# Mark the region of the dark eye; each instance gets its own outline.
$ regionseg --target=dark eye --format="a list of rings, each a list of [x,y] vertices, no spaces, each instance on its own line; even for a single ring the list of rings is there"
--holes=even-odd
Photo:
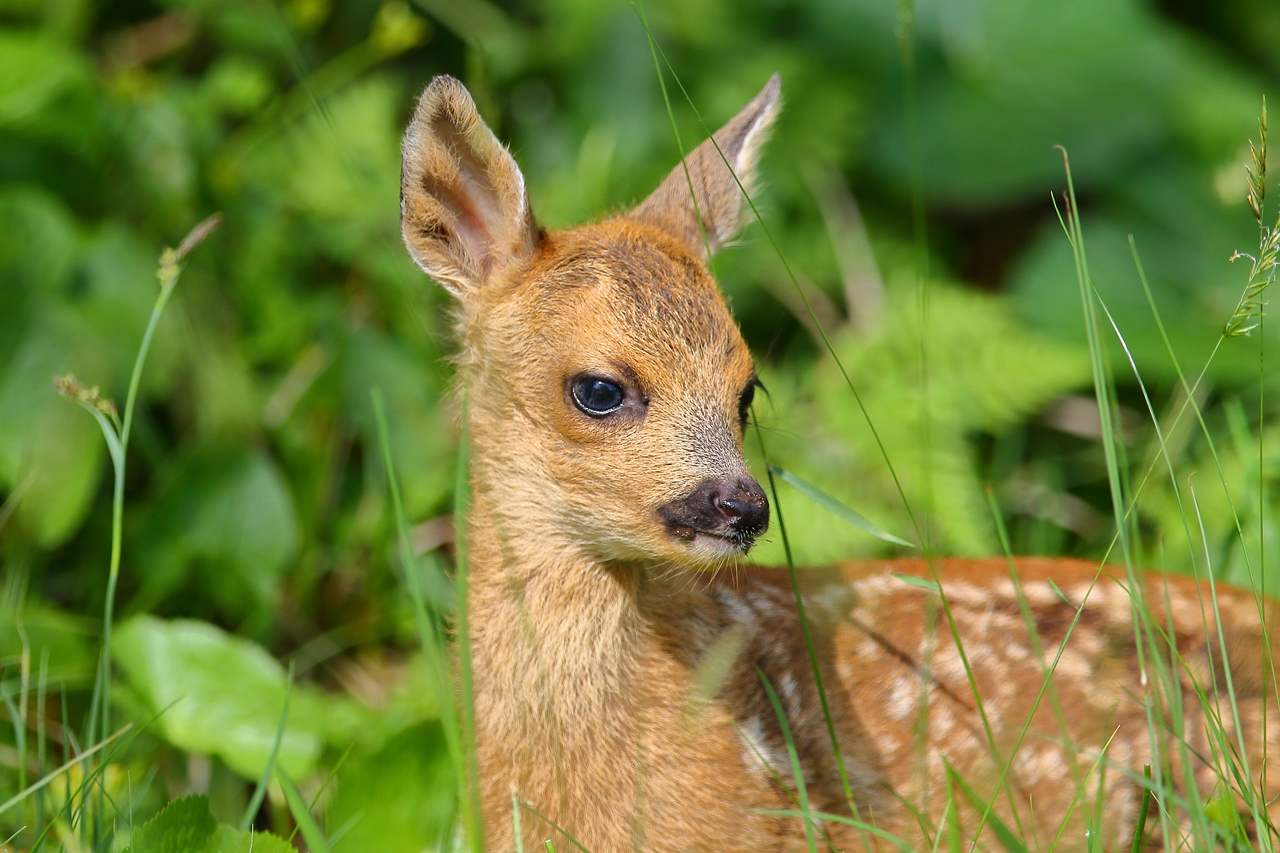
[[[620,409],[624,401],[624,392],[620,386],[608,380],[593,376],[580,376],[573,380],[571,391],[575,403],[581,411],[594,417],[602,417]]]
[[[741,427],[745,430],[750,408],[754,399],[755,388],[759,381],[754,379],[746,387],[741,396],[739,403],[739,418]]]

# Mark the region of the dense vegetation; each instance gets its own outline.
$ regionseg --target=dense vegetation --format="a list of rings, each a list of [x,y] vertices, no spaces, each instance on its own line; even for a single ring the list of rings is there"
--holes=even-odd
[[[450,608],[457,440],[447,297],[409,262],[397,234],[398,137],[419,89],[437,72],[462,77],[524,168],[539,220],[550,228],[608,214],[639,200],[705,131],[668,71],[674,132],[641,14],[700,114],[714,127],[781,71],[786,107],[765,157],[758,203],[773,239],[756,224],[714,263],[772,394],[756,408],[771,458],[891,532],[943,553],[1000,553],[987,486],[1016,552],[1103,556],[1117,538],[1106,447],[1119,451],[1119,494],[1137,507],[1126,525],[1139,561],[1277,588],[1280,433],[1274,408],[1280,323],[1262,319],[1249,336],[1220,338],[1249,281],[1249,260],[1227,263],[1234,250],[1257,254],[1259,228],[1245,202],[1247,153],[1264,93],[1280,91],[1280,7],[1269,0],[1146,3],[1126,0],[672,0],[633,6],[622,0],[348,0],[0,0],[0,718],[0,848],[163,850],[184,831],[186,849],[247,849],[247,835],[217,823],[301,833],[312,850],[419,851],[450,837],[457,788],[442,727],[435,664],[421,655],[412,596],[407,596],[383,449],[397,469],[420,582],[433,609]],[[160,251],[216,211],[222,224],[185,257],[142,373],[127,446],[118,586],[111,595],[113,451],[94,417],[57,393],[52,377],[71,374],[122,410],[155,298]],[[1051,198],[1066,186],[1059,143],[1069,152],[1092,279],[1125,344],[1100,320],[1115,405],[1100,419],[1073,255]],[[893,551],[785,485],[781,497],[798,562]],[[20,802],[4,802],[132,721],[133,728]],[[108,667],[98,666],[108,597],[116,608]],[[820,323],[866,406],[865,416],[820,338]],[[251,799],[267,765],[281,769],[260,807]],[[152,828],[133,832],[169,801],[191,793]],[[783,560],[776,528],[759,559]],[[386,400],[385,449],[371,392]],[[1139,277],[1129,235],[1149,279],[1150,301]]]

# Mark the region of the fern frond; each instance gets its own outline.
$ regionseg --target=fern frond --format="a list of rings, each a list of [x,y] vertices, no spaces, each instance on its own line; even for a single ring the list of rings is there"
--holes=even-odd
[[[886,283],[884,322],[880,335],[862,335],[846,328],[832,342],[876,422],[887,424],[880,437],[908,491],[929,487],[933,497],[933,532],[941,548],[961,556],[987,554],[997,547],[983,490],[975,435],[999,434],[1022,422],[1062,394],[1088,384],[1088,363],[1081,351],[1041,337],[1020,323],[1005,300],[938,281],[931,282],[932,309],[924,328],[914,301],[913,281],[891,276]],[[844,381],[830,359],[821,359],[794,398],[776,393],[772,406],[757,407],[757,415],[769,433],[770,460],[795,473],[887,530],[910,530],[910,523],[855,403],[839,391]],[[797,495],[780,494],[795,561],[814,565],[886,551],[885,545]],[[917,345],[922,335],[930,340],[930,450],[927,459],[921,452],[920,396],[923,392]],[[765,563],[780,559],[781,542],[763,542],[757,559]],[[787,388],[786,380],[769,381],[770,387]]]

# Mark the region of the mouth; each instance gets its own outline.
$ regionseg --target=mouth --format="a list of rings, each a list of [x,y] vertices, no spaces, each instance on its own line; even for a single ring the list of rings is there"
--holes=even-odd
[[[713,532],[678,523],[668,523],[667,532],[670,537],[689,545],[705,545],[720,551],[735,552],[745,555],[754,545],[756,536],[741,531]]]

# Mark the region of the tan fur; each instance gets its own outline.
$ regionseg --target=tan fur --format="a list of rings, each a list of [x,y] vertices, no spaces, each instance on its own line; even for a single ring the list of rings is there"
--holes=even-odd
[[[772,683],[788,716],[813,809],[849,814],[786,572],[742,566],[711,539],[673,537],[656,510],[711,478],[748,477],[737,415],[740,395],[753,376],[752,359],[704,263],[705,253],[732,238],[741,217],[740,191],[722,158],[747,182],[779,100],[777,78],[716,136],[720,151],[705,143],[632,213],[557,233],[537,230],[515,162],[481,121],[463,86],[439,77],[427,89],[404,140],[403,238],[416,261],[460,299],[463,376],[473,453],[473,505],[468,521],[476,738],[488,849],[512,851],[512,794],[558,824],[593,853],[633,850],[801,850],[807,846],[801,821],[760,812],[794,808],[795,786],[780,726],[761,686],[759,671]],[[936,824],[946,801],[945,759],[984,796],[996,788],[999,770],[937,592],[907,584],[892,573],[934,577],[922,561],[882,561],[803,571],[803,586],[822,673],[859,815],[916,845],[924,842],[913,808]],[[1036,710],[995,809],[1008,822],[1012,796],[1027,834],[1046,847],[1071,808],[1076,785],[1107,742],[1104,849],[1128,839],[1141,793],[1124,774],[1150,760],[1144,694],[1135,654],[1129,591],[1104,572],[1057,667],[1051,695]],[[1074,603],[1082,601],[1098,567],[1085,562],[1025,558],[1017,566],[1043,653],[1037,658],[1004,560],[940,561],[936,567],[977,683],[997,756],[1007,759],[1075,612],[1048,584],[1051,578]],[[1195,583],[1160,579],[1149,582],[1145,597],[1162,624],[1167,610],[1186,668],[1178,691],[1187,708],[1181,735],[1209,755],[1196,689],[1223,678],[1211,616]],[[1255,602],[1242,592],[1219,590],[1250,765],[1258,775],[1265,692],[1270,681]],[[571,378],[584,372],[615,376],[645,402],[605,420],[576,410],[568,391]],[[524,850],[540,849],[545,838],[571,847],[549,824],[524,811]],[[864,836],[844,825],[823,823],[836,850],[863,849]],[[1086,801],[1070,817],[1060,846],[1082,849]],[[1266,746],[1274,753],[1280,729],[1270,697]],[[978,816],[964,804],[960,826],[974,833]],[[1193,784],[1209,785],[1207,767],[1196,766]]]

